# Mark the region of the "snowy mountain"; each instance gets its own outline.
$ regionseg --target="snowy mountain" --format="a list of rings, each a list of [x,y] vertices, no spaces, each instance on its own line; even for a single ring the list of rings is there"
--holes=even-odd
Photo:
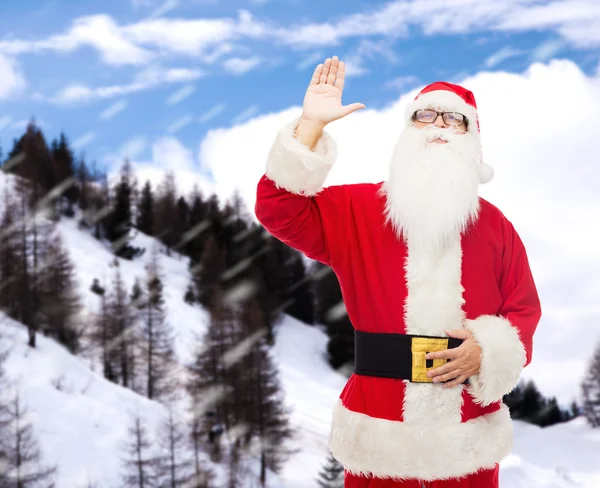
[[[9,377],[16,382],[30,415],[45,461],[58,466],[58,488],[81,488],[94,485],[98,488],[118,487],[121,471],[119,454],[133,413],[139,414],[153,431],[166,415],[165,407],[104,379],[99,365],[84,357],[75,357],[54,341],[39,335],[37,349],[28,348],[26,327],[1,314],[0,319],[3,346],[11,348],[6,367]],[[286,465],[280,478],[269,472],[268,483],[269,488],[316,488],[317,473],[326,459],[330,414],[346,379],[330,368],[325,357],[327,337],[320,328],[307,325],[286,316],[276,328],[276,340],[273,352],[278,366],[293,424],[299,430],[294,445],[297,452]],[[515,446],[512,455],[501,464],[501,484],[502,488],[600,488],[600,430],[594,431],[579,418],[573,421],[543,429],[515,421]],[[182,364],[191,362],[197,343],[197,336],[207,330],[208,313],[200,307],[187,304],[183,299],[189,280],[187,260],[175,254],[168,256],[161,254],[159,264],[163,278],[168,321],[174,328],[176,353]],[[93,279],[108,283],[113,273],[108,264],[115,258],[110,251],[88,233],[78,229],[75,219],[63,218],[58,224],[58,229],[75,264],[80,292],[85,308],[90,315],[99,309],[99,297],[90,291]],[[121,260],[121,270],[129,290],[137,277],[143,278],[149,252],[133,261]],[[149,250],[157,242],[139,233],[131,244]],[[579,381],[581,371],[564,371]],[[258,486],[251,479],[247,486]]]

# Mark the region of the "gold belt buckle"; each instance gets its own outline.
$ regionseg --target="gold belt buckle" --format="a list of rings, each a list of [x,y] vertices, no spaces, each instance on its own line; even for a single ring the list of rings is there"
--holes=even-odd
[[[425,355],[430,352],[440,351],[448,349],[448,338],[435,338],[411,337],[412,366],[411,373],[411,382],[433,383],[432,378],[428,378],[426,375],[429,370],[440,366],[448,361],[445,359],[434,359],[432,368],[427,368]]]

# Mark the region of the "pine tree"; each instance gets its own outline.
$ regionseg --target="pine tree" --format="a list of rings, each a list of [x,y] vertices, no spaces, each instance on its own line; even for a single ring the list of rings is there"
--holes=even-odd
[[[582,390],[583,401],[582,406],[583,414],[586,418],[588,423],[593,427],[600,427],[600,341],[596,346],[581,386]]]
[[[49,148],[41,131],[32,120],[28,125],[25,133],[11,151],[11,156],[22,155],[18,163],[10,171],[19,176],[16,187],[19,193],[24,196],[30,209],[36,208],[40,202],[56,184],[55,168]],[[49,209],[51,214],[55,214],[54,209]],[[48,202],[48,207],[52,206],[52,202]]]
[[[75,268],[63,243],[60,234],[56,233],[51,240],[44,256],[43,270],[41,281],[41,311],[46,325],[46,329],[49,334],[75,354],[80,351],[80,340],[82,333],[78,315],[81,309],[81,305],[77,287],[77,280],[75,274]]]
[[[343,465],[329,452],[326,463],[323,465],[322,469],[319,473],[319,477],[317,481],[319,488],[344,488],[344,470]]]
[[[107,296],[106,289],[100,285],[97,279],[94,280],[91,290],[99,296],[100,300],[99,311],[95,318],[91,335],[92,341],[100,348],[103,372],[104,377],[111,382],[118,383],[119,380],[116,365],[117,361],[115,360],[116,350],[114,342],[111,340],[113,336],[113,326]]]
[[[67,207],[62,211],[68,215],[72,215],[72,206],[77,202],[79,195],[79,189],[76,183],[74,156],[67,139],[64,133],[61,133],[59,141],[53,140],[51,147],[51,155],[54,163],[55,171],[55,184],[64,186],[64,190],[62,193],[67,203]]]
[[[122,166],[120,172],[120,178],[114,190],[114,203],[111,214],[104,221],[105,236],[109,240],[116,255],[128,259],[132,259],[141,253],[141,250],[134,248],[129,244],[132,238],[131,232],[133,219],[132,212],[132,195],[134,188],[134,178],[132,172],[132,167],[128,160]]]
[[[115,269],[115,274],[113,282],[113,290],[108,302],[109,329],[108,346],[108,360],[112,371],[117,372],[120,385],[133,389],[136,372],[137,359],[134,348],[135,322],[136,317],[132,310],[121,274],[119,261],[116,257],[112,265]]]
[[[160,488],[181,488],[185,486],[189,486],[194,477],[194,469],[193,462],[188,455],[187,442],[187,436],[181,424],[175,417],[172,408],[169,412],[160,427],[158,437],[161,453],[157,462],[157,471]]]
[[[154,234],[166,247],[167,255],[170,255],[171,251],[181,238],[181,236],[177,236],[175,232],[175,221],[177,213],[176,202],[177,198],[176,191],[175,176],[173,171],[168,171],[158,188],[156,199],[155,211],[155,230]]]
[[[142,190],[141,197],[138,204],[138,212],[136,226],[138,230],[150,236],[154,236],[155,218],[155,210],[154,197],[150,182],[147,180]]]
[[[9,486],[14,486],[18,488],[51,488],[55,486],[53,480],[57,468],[44,466],[38,444],[34,434],[33,427],[27,420],[27,411],[21,400],[18,389],[8,408],[9,422],[6,439],[7,450],[6,465],[6,477],[9,481]]]
[[[19,309],[19,288],[16,286],[19,281],[19,273],[21,268],[19,254],[20,241],[19,236],[19,227],[17,222],[18,214],[18,205],[12,193],[6,190],[3,196],[2,215],[0,221],[0,309],[4,310],[8,316],[15,318],[18,317]]]
[[[246,373],[247,384],[242,391],[248,393],[250,408],[244,408],[244,422],[250,426],[251,432],[258,440],[260,459],[260,478],[261,486],[265,486],[267,468],[276,473],[280,472],[283,464],[291,452],[286,448],[286,441],[292,438],[293,434],[285,408],[282,390],[277,369],[269,353],[269,349],[265,336],[266,329],[264,316],[256,299],[252,299],[244,304],[241,318],[247,335],[243,343],[243,348],[238,347],[239,365]]]
[[[147,268],[146,287],[145,294],[140,312],[140,319],[142,323],[143,365],[146,376],[146,386],[145,393],[148,398],[163,401],[172,400],[177,386],[175,378],[175,359],[172,332],[170,324],[168,323],[163,294],[163,286],[160,276],[157,249],[153,248],[150,262]]]
[[[132,424],[129,428],[128,433],[129,439],[123,448],[125,455],[123,462],[124,473],[122,479],[122,488],[154,488],[158,487],[157,471],[158,467],[158,457],[152,451],[151,447],[152,445],[148,437],[147,428],[139,416],[134,416]]]
[[[11,447],[10,442],[10,426],[11,422],[10,415],[9,406],[6,401],[6,394],[0,394],[0,487],[9,487],[9,480],[7,475],[8,469],[8,454]],[[9,387],[5,372],[5,362],[9,352],[0,348],[0,392],[7,392]],[[0,345],[4,344],[0,334]]]
[[[314,295],[316,303],[316,321],[325,325],[329,341],[327,345],[328,359],[330,364],[334,369],[347,368],[351,371],[354,360],[354,330],[346,312],[338,279],[330,267],[316,262],[312,274],[314,289]]]
[[[207,212],[206,205],[198,188],[195,185],[191,197],[191,207],[189,217],[189,225],[182,239],[184,242],[185,246],[182,250],[186,255],[190,257],[190,262],[192,267],[198,263],[201,255],[206,237],[205,231],[211,226],[206,217]]]

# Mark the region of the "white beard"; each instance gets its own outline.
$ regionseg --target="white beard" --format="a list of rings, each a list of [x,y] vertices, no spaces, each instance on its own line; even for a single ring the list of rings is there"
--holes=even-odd
[[[478,187],[479,183],[478,167],[480,155],[480,146],[478,138],[469,133],[457,133],[449,129],[438,128],[432,125],[421,129],[409,125],[403,131],[394,151],[388,179],[381,188],[382,194],[386,195],[386,221],[391,223],[398,236],[405,239],[409,245],[422,246],[444,246],[466,230],[468,225],[476,220],[479,209]],[[448,140],[446,144],[432,143],[428,142],[438,137]]]

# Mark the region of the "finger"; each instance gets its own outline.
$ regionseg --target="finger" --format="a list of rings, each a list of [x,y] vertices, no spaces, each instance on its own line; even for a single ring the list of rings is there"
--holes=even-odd
[[[355,103],[343,107],[345,110],[343,115],[347,115],[357,110],[365,108],[365,105],[361,103]]]
[[[340,61],[338,67],[336,79],[334,86],[338,88],[343,91],[345,78],[345,63],[342,61]]]
[[[426,355],[426,359],[457,359],[460,355],[460,351],[457,350],[462,346],[458,346],[460,347],[440,351],[430,352]]]
[[[449,388],[460,385],[461,384],[465,382],[467,378],[467,376],[461,374],[453,380],[443,384],[444,389],[445,388]]]
[[[319,84],[325,84],[328,76],[331,63],[331,58],[327,58],[324,64],[322,72],[319,80]]]
[[[327,78],[327,84],[333,85],[335,81],[339,63],[339,59],[337,56],[333,56],[330,68],[328,77]]]
[[[434,382],[439,383],[448,381],[458,377],[460,375],[462,375],[462,371],[458,369],[455,369],[445,374],[434,377],[433,380]]]
[[[316,67],[309,85],[314,85],[318,84],[319,79],[323,68],[323,64],[321,63]]]
[[[459,369],[462,365],[453,361],[450,361],[439,367],[431,369],[427,372],[427,377],[434,377],[446,374],[452,371]]]

